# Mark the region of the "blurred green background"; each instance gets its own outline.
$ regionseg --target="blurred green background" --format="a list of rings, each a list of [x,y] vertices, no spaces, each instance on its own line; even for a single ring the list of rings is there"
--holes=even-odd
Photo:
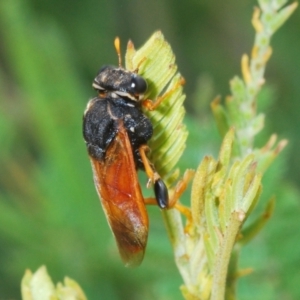
[[[209,107],[210,101],[218,94],[225,95],[229,93],[228,82],[235,74],[240,74],[240,58],[243,53],[249,53],[253,43],[254,33],[250,22],[256,1],[222,0],[209,1],[141,0],[81,1],[43,0],[1,0],[0,5],[0,299],[20,299],[19,284],[26,268],[34,270],[44,263],[55,282],[67,275],[79,282],[89,299],[182,299],[179,289],[181,279],[174,264],[172,252],[159,210],[150,206],[150,233],[146,256],[142,265],[136,269],[123,268],[93,185],[91,170],[81,132],[82,114],[88,99],[95,95],[90,84],[102,64],[117,64],[117,57],[113,45],[114,36],[120,36],[123,50],[128,39],[132,39],[137,47],[141,46],[155,30],[161,29],[172,46],[180,71],[186,79],[186,123],[190,131],[187,148],[181,160],[181,168],[196,168],[204,154],[217,155],[220,141]],[[239,299],[300,299],[300,254],[299,197],[300,157],[298,153],[300,146],[299,132],[300,120],[300,59],[300,10],[298,10],[276,34],[272,44],[274,52],[268,65],[266,75],[267,84],[260,95],[259,110],[266,112],[266,127],[257,140],[257,146],[263,145],[272,132],[290,140],[288,147],[266,174],[261,207],[273,195],[278,196],[275,214],[262,233],[242,252],[241,267],[254,267],[254,273],[240,280],[238,288]],[[144,176],[141,184],[145,186]]]

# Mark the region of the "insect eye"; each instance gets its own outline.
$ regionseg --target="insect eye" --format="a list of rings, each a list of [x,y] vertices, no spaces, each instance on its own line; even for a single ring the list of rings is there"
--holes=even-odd
[[[136,75],[137,76],[132,77],[130,86],[133,93],[136,94],[143,94],[147,89],[147,83],[145,79],[140,76]]]

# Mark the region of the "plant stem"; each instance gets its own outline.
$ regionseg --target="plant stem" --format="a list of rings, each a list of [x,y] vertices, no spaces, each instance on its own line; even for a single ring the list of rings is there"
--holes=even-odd
[[[226,283],[227,271],[231,255],[231,252],[238,232],[241,224],[244,217],[238,212],[233,212],[231,219],[227,227],[219,252],[218,252],[213,274],[212,293],[211,300],[222,300],[224,299]]]

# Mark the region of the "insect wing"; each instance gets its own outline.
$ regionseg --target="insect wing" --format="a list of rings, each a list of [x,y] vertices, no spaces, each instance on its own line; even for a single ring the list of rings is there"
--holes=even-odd
[[[134,162],[132,150],[128,135],[122,123],[120,123],[118,134],[109,147],[106,152],[105,159],[98,161],[97,159],[90,157],[92,165],[95,185],[108,221],[116,240],[122,260],[126,266],[136,266],[140,264],[143,258],[148,236],[148,217],[140,187]]]

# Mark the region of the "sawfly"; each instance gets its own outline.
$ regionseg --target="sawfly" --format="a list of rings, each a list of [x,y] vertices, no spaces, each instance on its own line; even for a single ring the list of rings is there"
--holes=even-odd
[[[143,98],[148,86],[146,80],[138,74],[138,67],[133,72],[122,67],[119,38],[115,38],[115,46],[119,59],[119,66],[103,66],[98,73],[93,82],[93,87],[99,95],[89,101],[83,117],[83,133],[92,167],[95,186],[101,202],[110,227],[115,237],[122,260],[126,266],[135,266],[140,264],[143,258],[148,238],[148,216],[137,173],[138,169],[145,171],[151,184],[153,184],[156,202],[161,209],[166,209],[169,205],[168,189],[163,181],[146,155],[148,148],[147,144],[153,133],[153,127],[150,121],[142,111],[142,106],[152,110],[162,101],[163,97],[158,98],[155,102]]]

